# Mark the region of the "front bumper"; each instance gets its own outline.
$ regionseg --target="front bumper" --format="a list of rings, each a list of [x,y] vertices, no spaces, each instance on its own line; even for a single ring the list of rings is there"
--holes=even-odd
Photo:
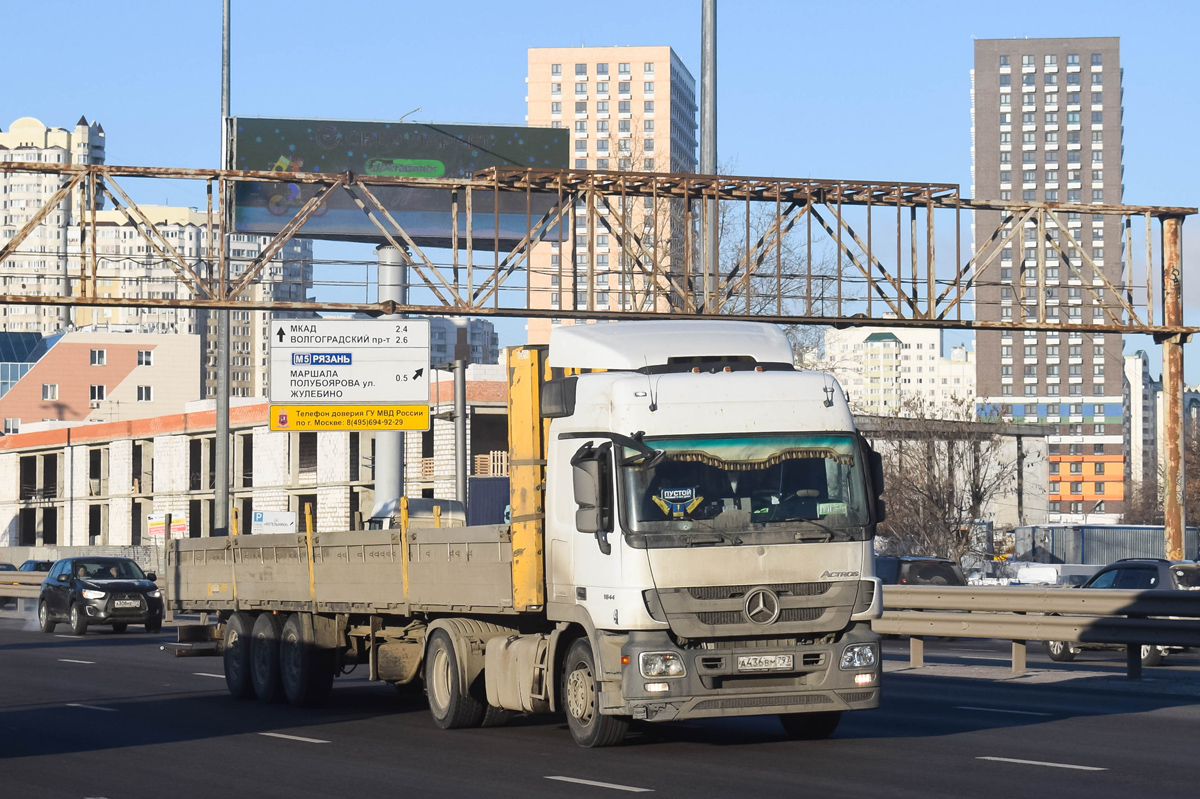
[[[111,624],[115,623],[142,624],[163,619],[163,602],[161,598],[153,598],[142,595],[140,608],[117,608],[113,597],[110,595],[98,600],[85,600],[83,607],[89,624]]]
[[[620,653],[629,660],[622,668],[623,708],[606,707],[603,712],[629,715],[638,720],[665,721],[698,718],[869,709],[878,707],[880,696],[881,653],[878,634],[871,633],[869,624],[855,624],[834,643],[793,644],[779,641],[743,642],[714,641],[714,648],[679,649],[664,632],[632,632]],[[638,669],[640,652],[673,650],[683,657],[688,674],[675,678],[645,678]],[[739,655],[793,655],[793,668],[789,671],[739,671],[737,664]],[[843,671],[838,667],[844,647],[860,643],[876,644],[876,665],[870,668]],[[666,684],[666,692],[648,692],[645,684]],[[872,679],[864,685],[854,682],[857,674],[870,674]]]

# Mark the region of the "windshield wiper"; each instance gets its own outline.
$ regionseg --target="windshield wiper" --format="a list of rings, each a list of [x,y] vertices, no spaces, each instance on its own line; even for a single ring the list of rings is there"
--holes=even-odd
[[[704,537],[693,537],[687,542],[687,547],[707,546],[720,544],[739,545],[743,543],[741,538],[734,536],[729,536],[719,533],[715,533],[710,536]]]
[[[821,529],[822,533],[822,540],[827,541],[835,540],[840,537],[846,540],[850,540],[848,534],[842,531],[837,530],[815,519],[798,519],[798,521],[813,525]],[[802,533],[796,533],[796,540],[814,540]]]

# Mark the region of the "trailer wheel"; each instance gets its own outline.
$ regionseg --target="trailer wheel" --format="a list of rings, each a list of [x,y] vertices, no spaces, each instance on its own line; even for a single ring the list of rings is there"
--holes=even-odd
[[[224,673],[228,691],[234,697],[241,700],[250,699],[256,695],[251,675],[251,640],[252,619],[246,613],[234,612],[226,623],[223,644]]]
[[[262,702],[275,703],[282,701],[284,697],[280,668],[279,646],[283,624],[278,615],[270,612],[260,614],[255,620],[251,635],[251,667],[250,671],[256,695]]]
[[[458,664],[452,641],[446,631],[439,629],[430,636],[427,644],[425,664],[425,682],[431,713],[436,725],[443,729],[455,729],[479,726],[485,717],[486,705],[470,694],[461,683]]]
[[[283,626],[279,652],[280,670],[283,689],[289,703],[298,707],[309,707],[323,703],[331,690],[333,678],[332,652],[316,647],[311,618],[308,614],[296,613],[289,616]]]
[[[779,719],[788,737],[797,740],[822,740],[831,736],[839,724],[842,715],[842,711],[828,711],[824,712],[781,714]]]
[[[579,745],[590,748],[612,746],[622,742],[628,730],[629,718],[624,716],[604,715],[600,713],[600,683],[596,678],[597,670],[590,644],[586,638],[580,638],[573,642],[568,651],[563,670],[562,702],[572,736]]]

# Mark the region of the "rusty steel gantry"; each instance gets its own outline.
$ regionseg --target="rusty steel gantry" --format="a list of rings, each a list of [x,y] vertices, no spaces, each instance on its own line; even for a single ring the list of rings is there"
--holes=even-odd
[[[59,187],[0,249],[0,266],[22,251],[21,245],[55,208],[75,209],[80,243],[71,257],[77,289],[62,295],[0,293],[0,304],[68,305],[463,315],[582,319],[717,318],[839,326],[905,326],[981,330],[1071,331],[1151,334],[1163,346],[1165,514],[1168,557],[1182,557],[1183,505],[1183,346],[1199,328],[1183,324],[1182,223],[1197,208],[965,199],[954,184],[500,168],[488,169],[472,178],[411,178],[340,174],[0,162],[0,171],[58,175]],[[246,292],[263,270],[334,192],[346,192],[386,242],[400,251],[431,300],[424,303],[253,300]],[[228,234],[222,208],[238,182],[296,185],[303,203],[255,258],[183,256],[118,182],[127,178],[188,179],[206,183],[208,242]],[[104,297],[97,291],[99,238],[95,212],[99,198],[109,201],[174,277],[174,290],[156,297]],[[1036,260],[1024,263],[1013,319],[987,320],[970,309],[1000,255],[1024,230],[1036,230]],[[422,248],[376,194],[386,186],[439,190],[451,237]],[[1119,278],[1089,257],[1063,218],[1080,214],[1120,217],[1124,226]],[[1062,318],[1045,290],[1047,259],[1056,259],[1099,308],[1090,322]],[[525,234],[514,244],[499,237],[500,196],[525,198]],[[976,233],[965,260],[962,213],[999,211],[1000,225]],[[710,222],[717,228],[717,276],[705,275],[704,236]],[[497,215],[490,238],[472,232],[476,201]],[[552,267],[535,264],[534,247],[550,244],[560,256]],[[1157,259],[1153,221],[1159,220]]]

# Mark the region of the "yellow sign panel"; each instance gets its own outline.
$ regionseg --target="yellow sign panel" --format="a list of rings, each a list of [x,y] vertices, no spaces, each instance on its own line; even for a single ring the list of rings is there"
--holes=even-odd
[[[424,431],[430,428],[428,405],[289,405],[270,405],[270,430],[275,431],[359,431],[367,430]]]

